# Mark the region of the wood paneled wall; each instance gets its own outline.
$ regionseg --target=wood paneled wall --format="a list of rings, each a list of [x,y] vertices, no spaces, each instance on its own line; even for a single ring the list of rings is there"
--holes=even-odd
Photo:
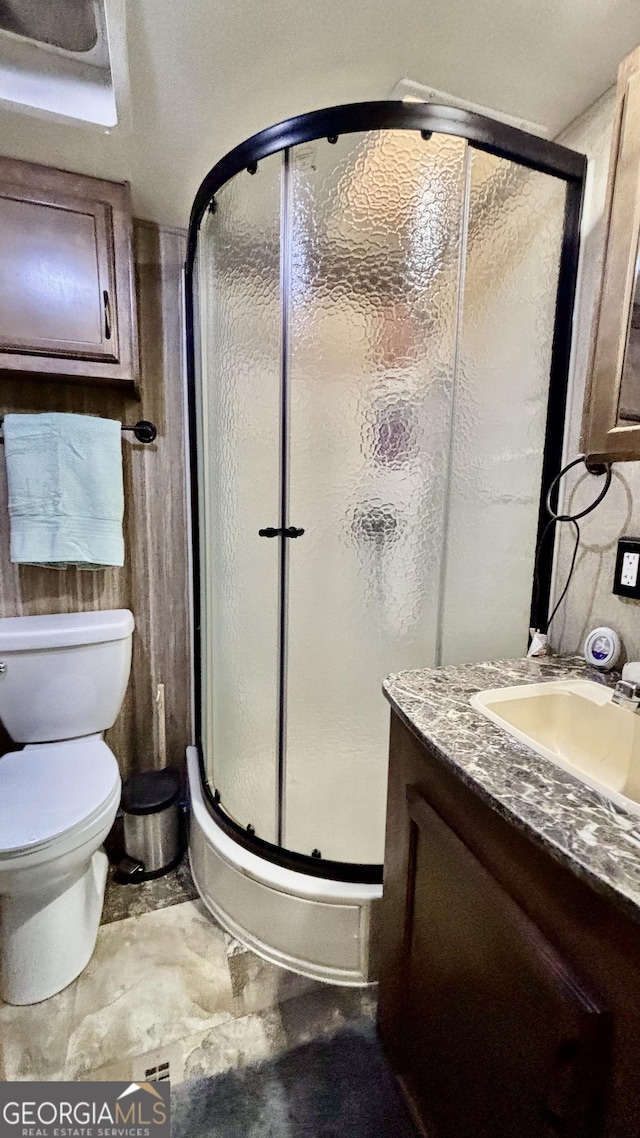
[[[191,734],[190,703],[189,597],[185,454],[183,266],[185,253],[185,233],[137,221],[134,230],[141,360],[140,400],[112,387],[36,379],[26,375],[0,379],[0,412],[65,411],[101,415],[132,423],[144,417],[157,424],[158,437],[152,445],[137,444],[133,435],[123,435],[125,499],[125,567],[97,571],[63,570],[11,565],[9,558],[9,527],[4,457],[0,449],[0,616],[23,615],[124,607],[132,609],[136,624],[131,678],[123,709],[107,740],[119,760],[123,774],[158,766],[158,719],[155,700],[158,683],[165,684],[167,761],[182,768]]]

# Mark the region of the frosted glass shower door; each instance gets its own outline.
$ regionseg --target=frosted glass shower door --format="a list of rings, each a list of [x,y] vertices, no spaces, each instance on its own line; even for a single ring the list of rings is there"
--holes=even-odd
[[[281,154],[264,159],[254,176],[243,170],[216,194],[215,212],[208,214],[201,230],[198,287],[200,314],[201,395],[198,411],[200,434],[200,540],[201,556],[203,749],[210,788],[218,792],[223,810],[243,827],[253,826],[258,837],[275,843],[278,830],[277,758],[279,638],[279,575],[278,542],[258,537],[259,528],[278,525],[280,506],[280,448],[281,326],[280,259]]]
[[[467,242],[452,425],[445,572],[443,579],[440,664],[519,657],[526,653],[545,440],[558,275],[563,237],[566,182],[502,158],[470,149]]]
[[[222,185],[201,221],[197,245],[196,398],[198,483],[202,750],[208,783],[225,815],[258,837],[302,855],[359,866],[383,861],[389,713],[379,687],[387,672],[522,653],[526,640],[545,442],[558,275],[564,237],[566,181],[473,148],[465,139],[411,128],[375,130],[316,139],[258,159]]]
[[[385,673],[435,662],[459,286],[460,243],[466,144],[460,139],[435,135],[426,142],[418,132],[383,131],[341,136],[335,145],[323,139],[291,150],[287,203],[290,211],[289,400],[289,522],[306,530],[288,549],[288,632],[284,810],[284,845],[291,850],[346,862],[380,863],[383,859],[387,766],[388,709],[379,689]]]

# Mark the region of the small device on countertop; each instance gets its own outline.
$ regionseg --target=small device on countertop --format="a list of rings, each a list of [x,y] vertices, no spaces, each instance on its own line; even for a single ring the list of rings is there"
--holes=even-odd
[[[587,636],[584,644],[583,653],[586,662],[592,666],[604,671],[611,670],[619,660],[621,651],[621,641],[615,630],[605,626],[594,628]]]

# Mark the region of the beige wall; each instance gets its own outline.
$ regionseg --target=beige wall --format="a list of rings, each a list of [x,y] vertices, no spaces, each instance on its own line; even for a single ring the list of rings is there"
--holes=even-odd
[[[612,595],[612,588],[618,537],[624,534],[640,535],[640,462],[615,464],[612,485],[604,504],[581,522],[581,540],[577,563],[567,599],[551,627],[550,638],[555,647],[569,651],[580,648],[588,631],[596,625],[605,624],[615,628],[621,636],[629,658],[640,659],[640,603]],[[613,87],[562,135],[560,141],[589,156],[589,169],[583,226],[583,244],[576,316],[566,455],[566,461],[578,454],[583,396],[587,371],[590,335],[603,259],[604,244],[603,219],[615,94]],[[584,473],[567,477],[564,509],[574,512],[587,504],[602,485],[601,481]],[[562,526],[557,561],[556,592],[561,591],[567,574],[573,549],[572,526]]]
[[[121,715],[107,738],[125,773],[158,765],[158,725],[155,707],[156,684],[165,683],[166,705],[167,757],[170,763],[182,766],[190,736],[187,543],[184,443],[183,320],[182,274],[185,249],[184,233],[137,221],[134,228],[141,355],[140,402],[123,391],[94,384],[78,385],[59,380],[44,381],[22,376],[1,379],[0,412],[54,410],[103,415],[131,423],[145,417],[156,424],[159,436],[153,445],[140,445],[128,435],[123,440],[125,495],[125,567],[92,572],[11,565],[10,558],[5,466],[0,454],[0,616],[128,607],[136,619],[131,680]]]

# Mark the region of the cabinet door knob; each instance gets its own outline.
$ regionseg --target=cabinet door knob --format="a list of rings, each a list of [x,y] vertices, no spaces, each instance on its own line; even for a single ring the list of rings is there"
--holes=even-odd
[[[107,340],[111,339],[112,330],[111,317],[110,300],[108,290],[103,290],[104,314],[104,335]]]

